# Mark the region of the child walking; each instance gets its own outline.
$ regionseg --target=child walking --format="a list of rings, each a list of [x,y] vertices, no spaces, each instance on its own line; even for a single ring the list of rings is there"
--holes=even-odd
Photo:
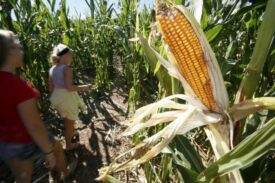
[[[73,143],[72,140],[74,133],[74,122],[78,119],[79,109],[86,111],[86,107],[83,101],[80,97],[77,92],[80,91],[88,91],[91,85],[90,84],[86,85],[73,85],[73,71],[70,65],[72,62],[72,50],[66,45],[62,44],[58,44],[53,50],[51,57],[51,61],[53,65],[49,71],[49,90],[51,94],[50,101],[52,105],[59,113],[64,120],[65,133],[66,149],[68,150],[72,150],[78,147],[80,145],[77,143]]]

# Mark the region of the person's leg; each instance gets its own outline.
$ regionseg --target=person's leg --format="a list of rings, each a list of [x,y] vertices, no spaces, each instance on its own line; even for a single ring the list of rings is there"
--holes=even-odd
[[[75,170],[77,163],[77,161],[76,160],[71,163],[68,165],[66,160],[64,152],[61,144],[57,141],[56,141],[55,145],[54,154],[56,158],[56,166],[55,168],[57,172],[58,173],[60,174],[60,178],[63,179],[66,177]]]
[[[66,174],[67,172],[67,163],[63,149],[61,145],[58,141],[56,141],[54,150],[54,154],[56,158],[56,168],[57,172]]]
[[[75,144],[72,143],[72,139],[74,134],[74,121],[67,118],[64,118],[65,135],[66,147],[66,149],[71,150],[69,149],[73,149]]]
[[[9,160],[5,161],[8,166],[9,166],[13,173],[16,179],[16,182],[19,183],[29,183],[31,182],[32,174],[33,164],[33,160]]]

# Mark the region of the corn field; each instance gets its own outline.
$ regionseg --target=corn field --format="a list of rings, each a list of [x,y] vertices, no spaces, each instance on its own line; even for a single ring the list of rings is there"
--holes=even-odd
[[[124,179],[120,181],[116,172],[126,171],[135,176],[135,182],[180,182],[193,183],[197,182],[268,183],[275,182],[275,39],[275,0],[156,0],[154,10],[147,7],[139,9],[139,0],[118,0],[118,8],[104,0],[84,0],[90,11],[85,19],[79,17],[69,17],[69,10],[66,0],[61,0],[58,7],[55,0],[35,0],[31,1],[17,0],[1,0],[0,5],[0,28],[15,31],[24,49],[24,66],[18,72],[42,92],[38,107],[42,113],[49,110],[47,83],[49,65],[48,59],[53,46],[61,42],[70,46],[74,51],[73,65],[77,83],[93,83],[93,89],[90,94],[99,97],[118,86],[112,84],[119,68],[127,91],[128,108],[126,114],[127,128],[120,136],[130,136],[132,148],[113,160],[110,164],[100,168],[97,180],[105,182],[128,182]]]

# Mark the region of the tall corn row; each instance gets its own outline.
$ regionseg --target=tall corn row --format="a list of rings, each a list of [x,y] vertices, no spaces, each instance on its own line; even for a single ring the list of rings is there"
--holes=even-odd
[[[55,0],[51,0],[45,1],[41,0],[33,1],[14,0],[1,2],[1,6],[3,6],[3,12],[1,12],[1,22],[2,28],[6,28],[14,31],[17,33],[25,52],[24,57],[25,66],[22,70],[21,74],[34,84],[41,92],[43,99],[47,97],[47,82],[49,65],[48,61],[52,47],[61,42],[68,44],[74,51],[74,60],[73,65],[77,81],[94,82],[96,90],[102,92],[111,87],[110,81],[113,73],[113,62],[114,54],[120,50],[118,46],[112,47],[120,40],[116,40],[117,36],[115,28],[115,23],[112,18],[114,9],[112,5],[108,6],[106,1],[101,0],[95,1],[86,1],[90,8],[92,15],[86,19],[82,19],[77,17],[73,18],[69,17],[69,10],[66,0],[61,1],[57,5]],[[92,77],[96,77],[92,81],[78,73],[83,72]],[[44,110],[48,104],[44,102],[41,103]],[[14,12],[14,18],[12,18],[12,9]]]
[[[118,53],[121,59],[121,63],[123,67],[123,73],[127,78],[127,86],[130,86],[129,92],[128,107],[128,113],[133,112],[137,106],[139,106],[142,100],[142,96],[149,96],[152,92],[148,86],[155,86],[155,80],[149,73],[149,68],[148,64],[145,60],[140,44],[130,40],[134,38],[137,38],[136,31],[139,30],[145,33],[143,34],[148,34],[149,30],[149,25],[151,17],[147,15],[149,15],[148,9],[146,7],[142,12],[138,12],[139,0],[129,1],[131,0],[121,0],[120,3],[121,10],[119,15],[117,19],[117,23],[124,36],[121,40],[121,48]]]

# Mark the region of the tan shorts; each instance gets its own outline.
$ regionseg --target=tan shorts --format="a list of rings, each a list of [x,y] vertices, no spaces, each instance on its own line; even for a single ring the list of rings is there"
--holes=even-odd
[[[61,116],[61,117],[66,118],[72,120],[79,120],[78,114],[81,109],[84,112],[88,111],[87,110],[87,108],[81,97],[79,96],[77,92],[72,92],[65,89],[54,89],[54,90],[50,98],[50,101],[53,107],[58,111]]]

